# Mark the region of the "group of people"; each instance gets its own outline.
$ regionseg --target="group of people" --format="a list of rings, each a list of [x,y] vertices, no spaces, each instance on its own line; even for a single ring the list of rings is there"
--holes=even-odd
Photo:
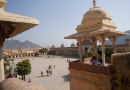
[[[46,70],[47,76],[53,75],[52,74],[52,69],[51,71],[52,67],[53,66],[49,65],[47,71]],[[42,73],[40,73],[42,77],[44,76],[43,73],[42,69],[41,72]],[[54,67],[55,69],[55,64]]]
[[[46,71],[47,75],[48,76],[52,75],[52,70],[50,69]],[[41,71],[41,75],[43,78],[44,74],[43,76],[43,71]]]
[[[47,75],[48,76],[52,75],[52,69],[51,71],[50,69],[46,71]]]
[[[97,49],[97,54],[98,52],[100,62],[98,62],[98,59],[97,61],[96,56],[93,56],[91,60],[93,66],[94,65],[102,65],[102,54],[101,50]]]

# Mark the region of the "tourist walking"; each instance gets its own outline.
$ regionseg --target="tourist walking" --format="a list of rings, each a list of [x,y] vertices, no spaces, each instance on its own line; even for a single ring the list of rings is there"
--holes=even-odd
[[[31,83],[31,80],[29,78],[28,82]]]
[[[54,67],[55,69],[55,64]]]
[[[49,71],[50,75],[52,75],[52,70]]]
[[[49,76],[48,72],[49,74],[48,70],[46,71],[47,75],[48,76]]]
[[[41,70],[41,75],[43,78],[43,72]]]

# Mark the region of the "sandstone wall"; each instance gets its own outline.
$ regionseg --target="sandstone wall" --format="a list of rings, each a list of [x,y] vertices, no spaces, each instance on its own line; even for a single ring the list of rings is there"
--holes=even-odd
[[[111,79],[112,85],[112,90],[130,90],[130,53],[124,53],[122,54],[116,54],[112,55],[111,61],[112,63],[112,81]]]

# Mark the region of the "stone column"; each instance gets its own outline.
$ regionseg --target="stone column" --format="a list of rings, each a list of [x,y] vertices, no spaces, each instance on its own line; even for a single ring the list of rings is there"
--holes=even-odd
[[[80,38],[78,38],[76,39],[79,45],[79,51],[80,63],[82,63],[83,62],[82,57],[82,43],[84,40],[84,38],[82,37]]]
[[[119,36],[117,34],[116,36],[112,36],[108,38],[112,41],[113,45],[113,54],[116,54],[116,43],[115,43]]]
[[[79,46],[79,51],[80,63],[84,62],[82,60],[82,45],[80,41]]]
[[[113,54],[116,54],[116,48],[115,41],[113,41]]]
[[[96,37],[101,43],[102,55],[102,65],[105,66],[105,49],[104,45],[105,41],[108,36],[108,34],[107,33],[100,35],[96,36]]]
[[[105,53],[104,42],[106,41],[101,41],[102,54],[102,63],[104,67],[105,65]]]
[[[4,66],[3,53],[3,47],[4,39],[0,39],[0,82],[4,80],[5,79],[4,72]]]
[[[95,54],[95,46],[96,38],[94,36],[91,38],[89,38],[89,40],[92,44],[92,52],[94,56]]]
[[[95,53],[95,49],[94,42],[92,42],[92,50],[93,56]]]

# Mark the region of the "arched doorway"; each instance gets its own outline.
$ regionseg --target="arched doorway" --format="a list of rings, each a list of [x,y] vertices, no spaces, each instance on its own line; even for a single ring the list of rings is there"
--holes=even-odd
[[[85,53],[89,52],[88,51],[88,47],[85,48]]]

